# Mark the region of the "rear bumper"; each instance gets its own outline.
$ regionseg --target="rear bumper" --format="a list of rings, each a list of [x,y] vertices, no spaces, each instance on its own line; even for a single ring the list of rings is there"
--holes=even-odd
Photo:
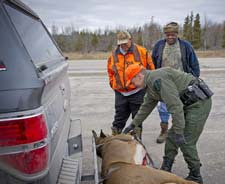
[[[81,180],[82,172],[82,149],[83,151],[82,144],[81,125],[80,120],[72,120],[70,124],[70,128],[67,142],[68,144],[68,151],[69,155],[67,157],[63,158],[63,160],[60,171],[58,177],[57,182],[55,183],[59,184],[61,183],[76,184],[80,184]]]

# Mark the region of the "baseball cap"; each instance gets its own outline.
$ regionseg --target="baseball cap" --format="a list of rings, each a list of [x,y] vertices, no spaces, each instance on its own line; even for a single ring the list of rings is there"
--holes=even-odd
[[[126,81],[126,86],[129,86],[131,82],[132,79],[143,69],[145,68],[141,65],[136,63],[134,64],[132,64],[127,67],[125,71],[126,80],[127,82]]]
[[[119,45],[123,44],[128,43],[131,38],[131,36],[129,32],[127,31],[121,31],[117,33],[117,45]]]

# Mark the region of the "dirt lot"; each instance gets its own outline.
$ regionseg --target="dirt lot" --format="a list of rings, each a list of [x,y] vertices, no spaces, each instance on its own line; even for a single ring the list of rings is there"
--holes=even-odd
[[[81,61],[77,60],[75,61],[70,61],[70,66],[69,71],[70,77],[70,81],[72,88],[72,115],[74,119],[81,119],[82,127],[84,151],[83,160],[83,174],[93,174],[93,165],[91,141],[91,130],[100,131],[102,128],[106,133],[110,133],[110,127],[113,120],[114,112],[114,94],[108,84],[108,78],[106,74],[106,61],[100,60],[83,60]],[[225,137],[224,139],[225,133],[225,105],[225,58],[211,58],[209,59],[200,59],[200,63],[202,71],[201,76],[207,82],[214,92],[212,110],[209,118],[207,122],[203,133],[198,143],[199,153],[203,165],[202,168],[202,174],[204,178],[204,184],[224,184],[225,178]],[[159,117],[157,112],[156,110],[144,121],[143,141],[158,168],[160,165],[162,160],[164,144],[156,144],[155,140],[158,135],[160,129],[159,124]],[[188,174],[188,170],[181,154],[179,154],[176,159],[173,169],[173,172],[178,175],[184,177]]]

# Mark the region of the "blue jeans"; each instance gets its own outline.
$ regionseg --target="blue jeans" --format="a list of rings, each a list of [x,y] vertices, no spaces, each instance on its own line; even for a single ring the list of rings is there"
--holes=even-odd
[[[159,102],[157,106],[157,107],[161,121],[161,123],[167,123],[167,125],[170,117],[170,114],[167,110],[166,104],[162,102]]]

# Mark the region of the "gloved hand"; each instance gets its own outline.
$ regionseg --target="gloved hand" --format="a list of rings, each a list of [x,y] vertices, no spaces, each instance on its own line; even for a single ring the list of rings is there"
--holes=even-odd
[[[112,132],[112,135],[116,135],[121,134],[122,131],[123,130],[116,127],[112,126],[111,128]]]
[[[174,136],[174,140],[177,145],[180,146],[184,144],[186,144],[186,142],[185,138],[183,134],[176,134],[175,132]]]
[[[127,126],[123,132],[124,133],[126,134],[130,132],[134,131],[135,127],[135,125],[131,123],[128,127]]]

